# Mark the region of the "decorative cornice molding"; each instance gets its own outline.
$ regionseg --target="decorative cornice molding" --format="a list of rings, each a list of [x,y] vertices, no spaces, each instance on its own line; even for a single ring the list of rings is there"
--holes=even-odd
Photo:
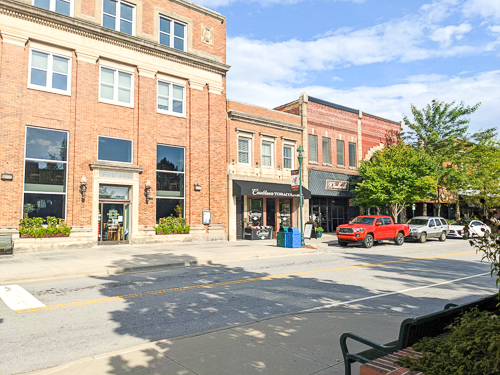
[[[185,65],[211,72],[224,75],[229,70],[230,66],[225,64],[213,61],[187,52],[179,51],[169,47],[163,46],[158,43],[112,30],[86,20],[66,16],[14,0],[0,0],[0,13],[12,17],[41,24],[85,37],[91,39],[115,45],[132,50],[136,52],[143,53]],[[184,0],[171,0],[185,6],[188,2]]]
[[[96,161],[96,162],[89,164],[90,168],[94,170],[108,170],[124,172],[141,173],[144,169],[140,167],[135,165],[121,163]]]
[[[1,33],[2,38],[3,42],[14,45],[24,47],[26,44],[29,38],[28,36],[24,35],[15,34],[2,30]]]
[[[279,120],[271,119],[269,118],[238,111],[230,110],[228,113],[228,117],[230,120],[242,122],[262,126],[299,133],[303,132],[303,128],[299,125]]]
[[[216,19],[220,21],[221,23],[225,23],[226,17],[219,13],[199,5],[186,0],[169,0],[172,2],[187,8],[198,12]]]

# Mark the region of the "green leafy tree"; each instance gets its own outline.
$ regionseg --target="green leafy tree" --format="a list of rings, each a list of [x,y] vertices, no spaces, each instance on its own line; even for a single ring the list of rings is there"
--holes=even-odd
[[[433,175],[437,181],[435,196],[437,203],[438,216],[440,215],[441,205],[439,198],[445,189],[451,192],[458,193],[467,183],[466,169],[461,168],[463,153],[469,146],[467,139],[468,125],[470,121],[469,116],[476,111],[480,103],[473,106],[467,106],[462,102],[456,106],[455,102],[449,103],[434,100],[420,111],[412,104],[411,109],[414,122],[405,116],[403,121],[410,130],[406,137],[409,142],[425,151],[434,163]]]
[[[417,200],[421,200],[436,188],[436,181],[433,175],[434,164],[431,158],[421,149],[406,145],[400,140],[397,144],[376,152],[371,160],[362,162],[359,169],[360,181],[355,187],[356,203],[364,207],[378,207],[389,206],[395,222],[403,209]]]
[[[500,142],[497,137],[497,133],[495,129],[487,129],[487,130],[475,133],[472,138],[472,144],[464,155],[465,163],[467,170],[467,191],[469,192],[467,200],[476,203],[481,203],[483,207],[485,216],[487,216],[487,209],[500,206]]]

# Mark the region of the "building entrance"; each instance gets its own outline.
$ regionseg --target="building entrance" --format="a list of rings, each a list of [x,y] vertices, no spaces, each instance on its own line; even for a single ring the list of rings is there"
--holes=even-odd
[[[129,239],[130,233],[130,202],[128,199],[128,187],[107,186],[101,185],[100,190],[99,210],[98,215],[98,244],[101,245],[121,244],[130,243]]]

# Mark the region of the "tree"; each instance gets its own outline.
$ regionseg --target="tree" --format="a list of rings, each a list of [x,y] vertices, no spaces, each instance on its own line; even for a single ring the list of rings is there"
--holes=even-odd
[[[482,204],[485,216],[487,216],[487,208],[497,207],[500,206],[500,142],[497,137],[497,133],[495,129],[489,129],[476,133],[472,137],[472,144],[464,155],[468,178],[467,185],[469,193],[468,200],[473,202]]]
[[[422,149],[433,159],[435,167],[433,173],[437,181],[435,196],[437,202],[438,216],[440,215],[441,205],[439,198],[444,189],[457,193],[467,180],[466,175],[466,170],[460,167],[463,151],[467,149],[469,145],[467,138],[468,125],[470,121],[468,117],[476,111],[480,103],[473,106],[467,106],[462,102],[456,106],[454,102],[448,103],[434,100],[420,111],[413,104],[411,106],[414,122],[412,122],[404,115],[404,122],[411,129],[406,138],[411,144]]]
[[[395,222],[398,216],[404,208],[410,205],[415,201],[423,199],[428,193],[434,191],[436,187],[436,181],[432,175],[434,167],[432,159],[421,149],[406,145],[400,140],[396,145],[385,148],[375,153],[371,161],[363,161],[359,169],[360,181],[355,187],[356,203],[365,207],[378,207],[389,206]]]

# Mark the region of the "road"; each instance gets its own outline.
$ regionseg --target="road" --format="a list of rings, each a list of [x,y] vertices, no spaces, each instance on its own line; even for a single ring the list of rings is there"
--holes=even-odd
[[[53,366],[89,356],[121,349],[157,340],[182,336],[277,315],[322,309],[339,309],[418,316],[441,309],[449,300],[460,303],[495,293],[495,284],[489,273],[490,268],[465,240],[447,240],[446,242],[430,241],[424,244],[408,243],[398,247],[391,243],[377,245],[370,249],[332,246],[322,248],[323,254],[311,256],[254,261],[118,276],[85,278],[27,283],[19,285],[42,303],[44,307],[14,311],[0,300],[0,374],[10,375]]]

